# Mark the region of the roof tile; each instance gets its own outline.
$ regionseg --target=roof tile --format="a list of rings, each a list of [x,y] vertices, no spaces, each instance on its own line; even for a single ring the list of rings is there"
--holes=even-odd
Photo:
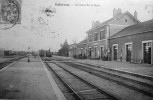
[[[149,31],[153,31],[153,20],[148,20],[150,21],[141,22],[137,24],[129,26],[123,29],[117,33],[110,37],[110,39],[124,36],[135,34],[144,32]]]

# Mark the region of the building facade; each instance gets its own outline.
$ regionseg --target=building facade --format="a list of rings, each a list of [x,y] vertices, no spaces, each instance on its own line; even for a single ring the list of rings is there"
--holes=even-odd
[[[76,56],[77,44],[75,43],[70,45],[69,46],[69,57],[75,57]]]
[[[102,23],[101,23],[98,21],[92,23],[92,28],[86,32],[87,34],[87,52],[88,50],[87,55],[88,58],[98,59],[100,58],[105,60],[109,58],[109,55],[108,55],[110,51],[110,49],[108,45],[109,45],[109,40],[108,42],[109,37],[115,34],[124,28],[130,25],[132,25],[136,24],[140,22],[137,18],[137,12],[134,13],[134,16],[128,12],[122,13],[121,9],[114,9],[113,12],[113,18],[110,19]]]
[[[88,53],[87,48],[87,39],[85,39],[83,40],[77,44],[77,57],[79,58],[86,59],[87,57],[87,51]]]
[[[136,63],[142,63],[153,64],[153,25],[153,20],[149,20],[149,21],[144,22],[136,24],[136,25],[129,26],[125,28],[116,34],[110,37],[110,42],[109,40],[110,48],[110,55],[112,60],[121,61],[131,62]]]

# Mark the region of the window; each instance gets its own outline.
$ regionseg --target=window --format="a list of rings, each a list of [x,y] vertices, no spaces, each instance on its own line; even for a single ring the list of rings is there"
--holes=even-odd
[[[103,29],[100,33],[100,40],[105,39],[106,38],[105,31]]]
[[[94,41],[97,41],[98,39],[98,33],[95,33],[94,36]]]
[[[127,19],[125,19],[126,24],[127,23]]]
[[[89,35],[89,42],[92,42],[92,35]]]

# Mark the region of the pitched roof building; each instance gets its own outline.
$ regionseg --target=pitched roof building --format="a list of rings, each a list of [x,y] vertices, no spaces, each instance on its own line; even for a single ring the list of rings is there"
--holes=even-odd
[[[76,55],[77,43],[72,43],[74,44],[69,45],[69,57],[74,57]]]
[[[82,40],[82,41],[78,43],[77,48],[77,55],[81,56],[78,58],[86,58],[87,56],[87,39],[86,39]]]

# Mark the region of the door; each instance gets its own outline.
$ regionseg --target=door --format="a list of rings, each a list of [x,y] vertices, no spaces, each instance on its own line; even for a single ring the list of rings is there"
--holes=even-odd
[[[132,44],[127,44],[126,47],[126,60],[127,62],[131,62],[131,56],[132,48]]]
[[[117,45],[113,46],[114,55],[112,56],[114,56],[114,60],[117,60]]]
[[[143,60],[144,58],[144,63],[152,64],[151,63],[151,42],[146,42],[148,43],[143,43],[143,55],[144,53],[143,58],[144,56]]]
[[[100,48],[101,55],[101,59],[103,59],[103,47]]]
[[[91,57],[91,48],[89,48],[89,57]]]
[[[97,48],[96,46],[94,52],[95,50],[94,54],[95,52],[95,57],[94,58],[98,57],[97,56]]]

